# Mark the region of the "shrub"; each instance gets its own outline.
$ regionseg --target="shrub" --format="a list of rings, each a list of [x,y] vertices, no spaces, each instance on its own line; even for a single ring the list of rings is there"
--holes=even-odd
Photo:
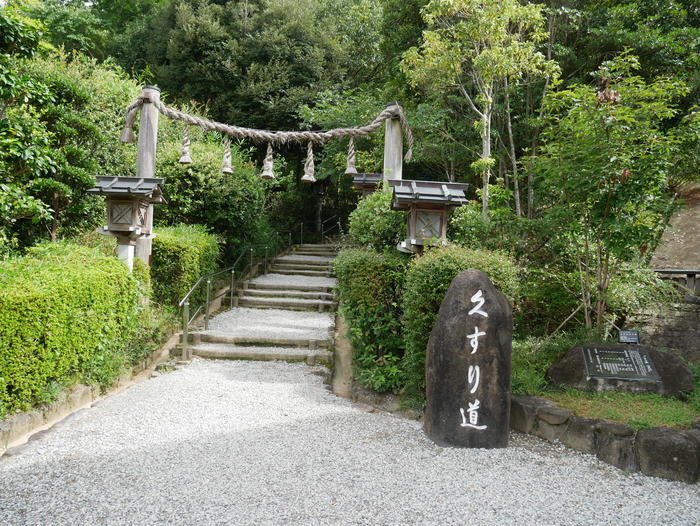
[[[393,247],[405,237],[406,224],[405,212],[391,210],[391,193],[379,190],[363,198],[350,216],[349,229],[351,240],[354,244],[382,249],[386,247]]]
[[[115,258],[103,255],[97,250],[70,244],[54,244],[32,248],[26,257],[10,259],[0,264],[0,417],[7,413],[28,408],[32,404],[50,401],[50,395],[73,381],[80,381],[107,386],[115,380],[130,360],[124,351],[139,322],[141,301],[138,280]]]
[[[185,295],[200,277],[216,270],[218,263],[219,251],[218,238],[208,233],[202,225],[179,225],[177,226],[157,229],[153,244],[151,263],[154,299],[164,304],[176,305]],[[203,301],[203,290],[191,297],[190,304],[195,305]]]
[[[485,272],[494,284],[508,297],[512,304],[518,290],[518,268],[509,256],[502,252],[470,249],[457,246],[449,246],[429,250],[422,256],[414,259],[408,269],[402,302],[403,306],[403,322],[405,341],[405,353],[402,363],[405,379],[404,393],[413,405],[423,404],[425,387],[425,350],[441,303],[453,279],[461,272],[468,269],[476,269]]]
[[[354,351],[353,357],[355,378],[360,384],[377,391],[398,391],[401,379],[399,363],[404,347],[402,334],[400,300],[404,282],[408,258],[392,249],[383,253],[365,248],[361,249],[346,249],[340,252],[335,262],[335,273],[338,278],[338,290],[342,313],[348,323],[350,336]]]

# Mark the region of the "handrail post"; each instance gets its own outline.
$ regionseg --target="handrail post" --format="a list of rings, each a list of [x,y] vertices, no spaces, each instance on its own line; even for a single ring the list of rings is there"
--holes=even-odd
[[[230,293],[230,308],[233,308],[234,299],[235,279],[235,270],[231,271]]]
[[[183,308],[183,330],[182,359],[187,360],[189,355],[188,340],[189,311],[189,301],[185,301]]]
[[[300,244],[303,244],[303,222],[301,222],[300,225]]]
[[[264,257],[264,261],[263,274],[266,273],[267,273],[268,259],[268,245],[265,245],[264,250],[265,250]]]
[[[249,262],[250,270],[252,273],[253,269],[253,262],[254,250],[252,246],[249,250]]]
[[[288,248],[292,246],[292,234],[291,229],[288,233]]]
[[[205,324],[205,330],[208,330],[209,326],[210,309],[211,287],[211,279],[207,280],[206,298],[205,319],[204,318]]]

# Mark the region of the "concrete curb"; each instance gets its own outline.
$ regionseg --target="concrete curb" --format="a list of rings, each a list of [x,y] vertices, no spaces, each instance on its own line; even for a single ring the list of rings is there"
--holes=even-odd
[[[0,420],[0,458],[9,450],[25,443],[35,434],[49,429],[71,415],[91,405],[100,400],[118,393],[137,382],[147,379],[158,364],[169,359],[171,350],[179,343],[181,333],[176,333],[169,338],[166,343],[127,373],[123,374],[109,390],[104,395],[94,391],[91,387],[79,384],[62,393],[57,400],[47,405],[22,413],[16,414],[5,420]]]

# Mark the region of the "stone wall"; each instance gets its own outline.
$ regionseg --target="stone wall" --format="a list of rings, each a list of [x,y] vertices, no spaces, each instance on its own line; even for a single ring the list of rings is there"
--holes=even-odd
[[[625,324],[625,328],[640,330],[641,344],[653,346],[669,348],[676,354],[694,364],[700,364],[700,304],[682,303],[663,310],[644,312],[636,315]]]
[[[637,431],[623,424],[603,420],[580,417],[546,399],[526,396],[513,396],[511,400],[511,429],[534,435],[549,441],[558,441],[571,448],[584,453],[594,454],[602,461],[629,472],[640,471],[647,475],[691,483],[697,482],[700,475],[700,428],[686,430],[663,428],[644,429]]]

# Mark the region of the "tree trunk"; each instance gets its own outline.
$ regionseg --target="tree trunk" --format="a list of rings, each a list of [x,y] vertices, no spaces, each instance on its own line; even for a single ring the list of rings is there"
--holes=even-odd
[[[492,107],[490,102],[486,102],[483,109],[482,130],[482,153],[481,158],[486,162],[491,156],[491,142],[490,138],[492,114]],[[485,163],[483,170],[482,181],[482,217],[485,222],[489,222],[489,190],[488,186],[491,173],[490,167]]]
[[[522,217],[522,213],[520,199],[520,194],[518,176],[518,170],[516,154],[512,129],[512,124],[510,103],[510,99],[508,89],[508,83],[506,78],[505,85],[506,121],[507,130],[509,139],[510,153],[512,165],[515,208],[516,214],[518,217]]]

